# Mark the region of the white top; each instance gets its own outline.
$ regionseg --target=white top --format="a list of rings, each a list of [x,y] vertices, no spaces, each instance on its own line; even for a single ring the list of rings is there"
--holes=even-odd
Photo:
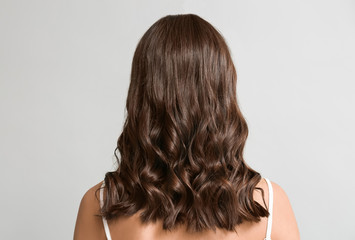
[[[102,217],[104,228],[107,240],[112,240],[109,229],[106,218]],[[104,199],[103,196],[105,183],[104,180],[101,186],[100,193],[100,207],[102,208],[104,203],[103,200]]]
[[[272,185],[269,179],[268,178],[264,178],[266,181],[268,185],[269,193],[269,199],[268,204],[269,208],[268,210],[270,214],[268,217],[267,227],[266,236],[264,240],[271,240],[271,234],[272,222],[273,204],[273,190]]]
[[[270,214],[268,218],[267,226],[266,237],[263,239],[266,240],[271,240],[271,233],[272,223],[273,203],[273,190],[272,185],[269,179],[268,178],[264,178],[266,181],[268,185],[269,193],[269,199],[268,204],[269,208],[268,210]],[[104,228],[107,240],[112,240],[109,229],[107,221],[104,217],[102,217]],[[103,205],[103,196],[105,183],[103,182],[100,191],[100,206],[102,209]]]

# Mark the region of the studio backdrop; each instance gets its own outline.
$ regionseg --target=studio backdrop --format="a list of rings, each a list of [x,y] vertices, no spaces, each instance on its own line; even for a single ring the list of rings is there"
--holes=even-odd
[[[132,57],[140,37],[158,19],[169,14],[194,13],[205,19],[221,32],[230,48],[237,71],[237,96],[242,112],[248,123],[249,133],[245,148],[245,161],[253,168],[282,187],[288,195],[296,217],[302,240],[337,239],[348,240],[355,239],[354,222],[355,183],[354,179],[355,157],[355,96],[355,2],[350,0],[326,1],[314,0],[284,1],[279,0],[227,1],[194,0],[114,1],[73,0],[69,1],[51,0],[0,0],[0,213],[0,239],[51,239],[55,240],[72,239],[79,204],[84,192],[103,179],[106,172],[115,169],[114,151],[117,139],[122,130]]]

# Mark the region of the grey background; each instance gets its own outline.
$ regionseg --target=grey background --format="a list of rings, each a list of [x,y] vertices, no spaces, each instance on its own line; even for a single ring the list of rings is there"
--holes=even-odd
[[[170,1],[54,0],[50,1],[0,0],[0,190],[0,239],[72,239],[79,202],[86,190],[103,179],[105,172],[114,169],[113,151],[122,127],[132,57],[138,40],[155,21],[168,14],[196,13],[211,23],[222,33],[230,47],[238,74],[237,93],[243,113],[248,122],[250,131],[245,150],[245,159],[255,169],[284,188],[289,197],[297,219],[302,239],[355,239],[354,224],[355,181],[353,176],[355,155],[354,151],[355,117],[354,111],[355,49],[355,2],[346,0],[328,1],[304,0],[298,1],[272,0],[234,1],[178,0]]]

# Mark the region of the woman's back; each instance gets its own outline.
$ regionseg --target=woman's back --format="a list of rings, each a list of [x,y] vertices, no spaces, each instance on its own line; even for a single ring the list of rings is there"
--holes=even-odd
[[[259,223],[251,222],[244,222],[237,226],[237,233],[219,229],[214,232],[211,230],[200,233],[188,233],[182,226],[170,232],[162,229],[162,223],[159,221],[154,223],[142,224],[139,217],[139,212],[129,217],[121,217],[117,220],[108,221],[108,228],[105,233],[104,220],[99,216],[95,216],[100,213],[100,190],[102,183],[96,185],[86,192],[81,202],[78,215],[74,236],[75,240],[107,239],[118,240],[200,240],[218,239],[231,240],[255,239],[264,240],[267,234],[268,222],[272,240],[287,240],[300,239],[299,233],[295,217],[291,206],[287,196],[283,189],[277,184],[270,181],[271,187],[269,189],[266,178],[262,178],[257,187],[261,188],[264,192],[265,205],[260,191],[255,189],[253,199],[263,206],[269,209],[270,195],[273,201],[272,222],[270,218],[262,217]]]

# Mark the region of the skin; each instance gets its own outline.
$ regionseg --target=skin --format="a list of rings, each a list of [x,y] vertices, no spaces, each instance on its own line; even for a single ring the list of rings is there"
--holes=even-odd
[[[257,223],[251,223],[247,222],[243,223],[237,227],[238,235],[234,232],[228,232],[224,230],[210,231],[192,234],[185,231],[185,227],[182,226],[171,232],[168,232],[161,229],[161,222],[151,223],[147,225],[141,224],[139,220],[139,212],[132,216],[108,222],[112,239],[115,240],[169,240],[188,240],[192,239],[199,240],[214,240],[219,239],[232,240],[244,240],[257,239],[262,240],[265,238],[267,225],[267,218],[261,218],[261,221]],[[102,219],[96,216],[99,212],[99,207],[98,193],[96,198],[95,191],[100,188],[102,181],[88,190],[84,195],[81,201],[77,217],[74,235],[74,240],[106,240]],[[277,184],[271,181],[274,193],[273,218],[271,236],[271,240],[300,240],[300,235],[295,216],[288,197],[285,191]],[[269,194],[266,181],[262,178],[257,186],[264,190],[265,201],[268,207]],[[262,200],[262,196],[260,190],[255,190],[254,195],[254,200],[265,206]]]

